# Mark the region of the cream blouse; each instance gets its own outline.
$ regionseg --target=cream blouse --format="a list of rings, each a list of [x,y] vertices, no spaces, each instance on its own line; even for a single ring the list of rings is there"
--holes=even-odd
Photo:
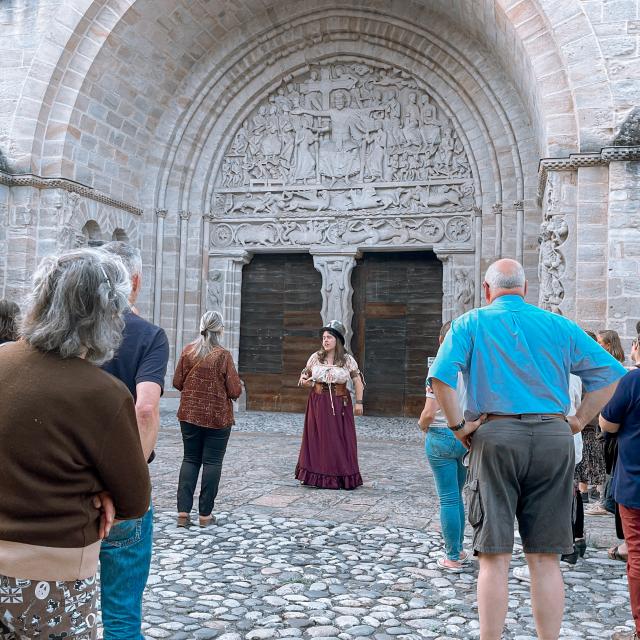
[[[345,354],[345,366],[330,365],[320,362],[317,351],[311,355],[306,366],[305,371],[310,372],[313,380],[317,382],[336,384],[346,384],[350,378],[355,378],[361,376],[357,363],[351,355]]]

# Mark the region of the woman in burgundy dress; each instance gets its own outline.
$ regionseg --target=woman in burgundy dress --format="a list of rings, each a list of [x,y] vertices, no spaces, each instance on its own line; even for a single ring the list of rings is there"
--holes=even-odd
[[[335,319],[322,329],[322,348],[310,357],[299,381],[299,385],[311,387],[305,417],[304,431],[295,476],[302,484],[327,489],[354,489],[363,484],[358,464],[354,415],[363,415],[363,379],[355,359],[344,351],[344,325]],[[356,400],[354,411],[347,385],[350,378],[354,383]]]

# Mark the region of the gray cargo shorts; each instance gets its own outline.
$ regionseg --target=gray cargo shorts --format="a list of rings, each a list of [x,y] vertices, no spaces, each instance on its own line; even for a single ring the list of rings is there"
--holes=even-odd
[[[473,528],[473,553],[512,553],[514,540],[514,519],[517,519],[525,553],[570,553],[574,550],[571,518],[573,497],[574,451],[573,437],[568,423],[561,418],[551,418],[533,414],[520,419],[512,418],[496,419],[484,424],[474,433],[469,458],[469,474],[466,488],[469,522]]]

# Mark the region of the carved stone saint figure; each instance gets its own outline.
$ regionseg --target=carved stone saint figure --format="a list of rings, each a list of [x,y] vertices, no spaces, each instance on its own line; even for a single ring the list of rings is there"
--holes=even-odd
[[[460,269],[455,271],[454,282],[454,317],[457,317],[463,314],[470,309],[473,305],[474,292],[473,283],[465,270]]]
[[[295,139],[295,160],[292,177],[296,182],[301,181],[306,184],[308,180],[315,180],[316,176],[316,168],[315,145],[318,136],[312,131],[306,118],[301,118],[300,127],[296,132]]]

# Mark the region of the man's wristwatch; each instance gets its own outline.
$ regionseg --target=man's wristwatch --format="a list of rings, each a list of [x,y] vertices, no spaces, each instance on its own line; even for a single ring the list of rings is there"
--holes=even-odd
[[[453,426],[448,425],[448,427],[451,431],[456,432],[464,428],[466,423],[464,417],[461,422]]]

